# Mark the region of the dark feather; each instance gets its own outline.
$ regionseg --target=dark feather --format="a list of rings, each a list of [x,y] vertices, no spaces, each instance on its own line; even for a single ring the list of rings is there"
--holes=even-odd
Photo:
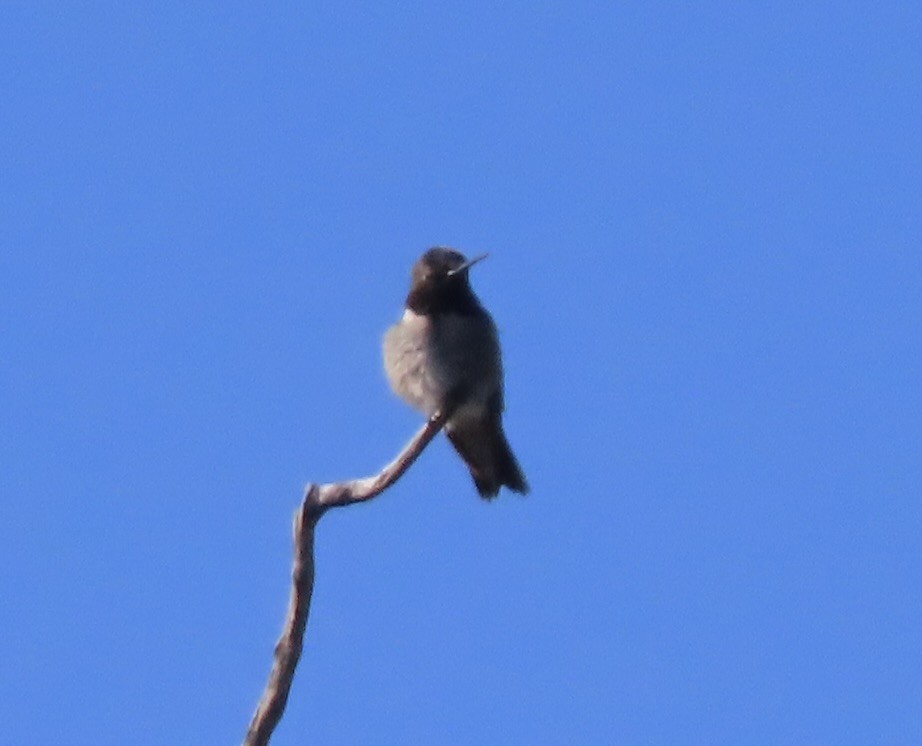
[[[498,418],[489,424],[472,420],[463,420],[459,422],[450,422],[446,430],[447,437],[468,467],[480,496],[486,499],[495,497],[503,485],[520,494],[526,494],[529,490],[527,482],[507,441]]]

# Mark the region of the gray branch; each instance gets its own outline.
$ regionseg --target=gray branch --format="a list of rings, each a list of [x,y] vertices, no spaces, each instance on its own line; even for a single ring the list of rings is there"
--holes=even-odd
[[[249,726],[243,746],[265,746],[269,741],[284,712],[295,671],[303,648],[303,638],[308,616],[314,581],[314,535],[317,522],[328,509],[366,501],[375,497],[392,485],[405,473],[444,425],[447,415],[437,412],[412,438],[394,460],[376,475],[344,482],[307,486],[302,504],[295,514],[293,524],[294,559],[292,569],[292,588],[283,631],[275,647],[273,665],[265,688]]]

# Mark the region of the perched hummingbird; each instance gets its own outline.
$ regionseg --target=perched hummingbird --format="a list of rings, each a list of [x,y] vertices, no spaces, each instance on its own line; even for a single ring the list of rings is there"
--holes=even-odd
[[[446,436],[468,466],[480,496],[487,499],[495,497],[503,485],[522,494],[528,493],[528,485],[503,432],[502,415],[504,407],[502,361],[495,324],[472,290],[469,281],[469,268],[487,256],[467,260],[461,253],[446,247],[434,247],[425,252],[412,268],[410,289],[406,299],[403,317],[387,331],[384,341],[384,366],[392,389],[406,402],[429,417],[448,406],[454,409],[445,426]]]

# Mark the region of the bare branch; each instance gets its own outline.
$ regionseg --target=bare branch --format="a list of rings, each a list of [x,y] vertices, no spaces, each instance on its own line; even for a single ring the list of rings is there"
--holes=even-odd
[[[436,413],[412,438],[393,461],[376,475],[345,482],[320,485],[312,484],[307,486],[302,504],[295,514],[293,524],[294,559],[292,570],[292,588],[283,631],[275,647],[273,665],[265,688],[252,719],[243,746],[265,746],[283,715],[294,675],[303,647],[303,638],[308,616],[314,581],[314,533],[317,522],[328,509],[366,501],[377,496],[397,481],[413,463],[442,428],[447,418],[447,413]]]

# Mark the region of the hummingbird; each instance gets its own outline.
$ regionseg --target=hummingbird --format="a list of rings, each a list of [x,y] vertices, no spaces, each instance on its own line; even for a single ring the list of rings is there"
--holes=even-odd
[[[469,260],[456,250],[441,246],[428,249],[414,264],[403,317],[386,332],[383,346],[384,366],[392,390],[408,404],[429,417],[439,411],[452,410],[444,428],[449,441],[467,465],[480,496],[485,499],[494,499],[503,485],[523,495],[529,491],[528,484],[504,434],[502,423],[504,404],[503,371],[497,330],[492,318],[472,290],[469,279],[469,269],[488,255],[481,255]]]

